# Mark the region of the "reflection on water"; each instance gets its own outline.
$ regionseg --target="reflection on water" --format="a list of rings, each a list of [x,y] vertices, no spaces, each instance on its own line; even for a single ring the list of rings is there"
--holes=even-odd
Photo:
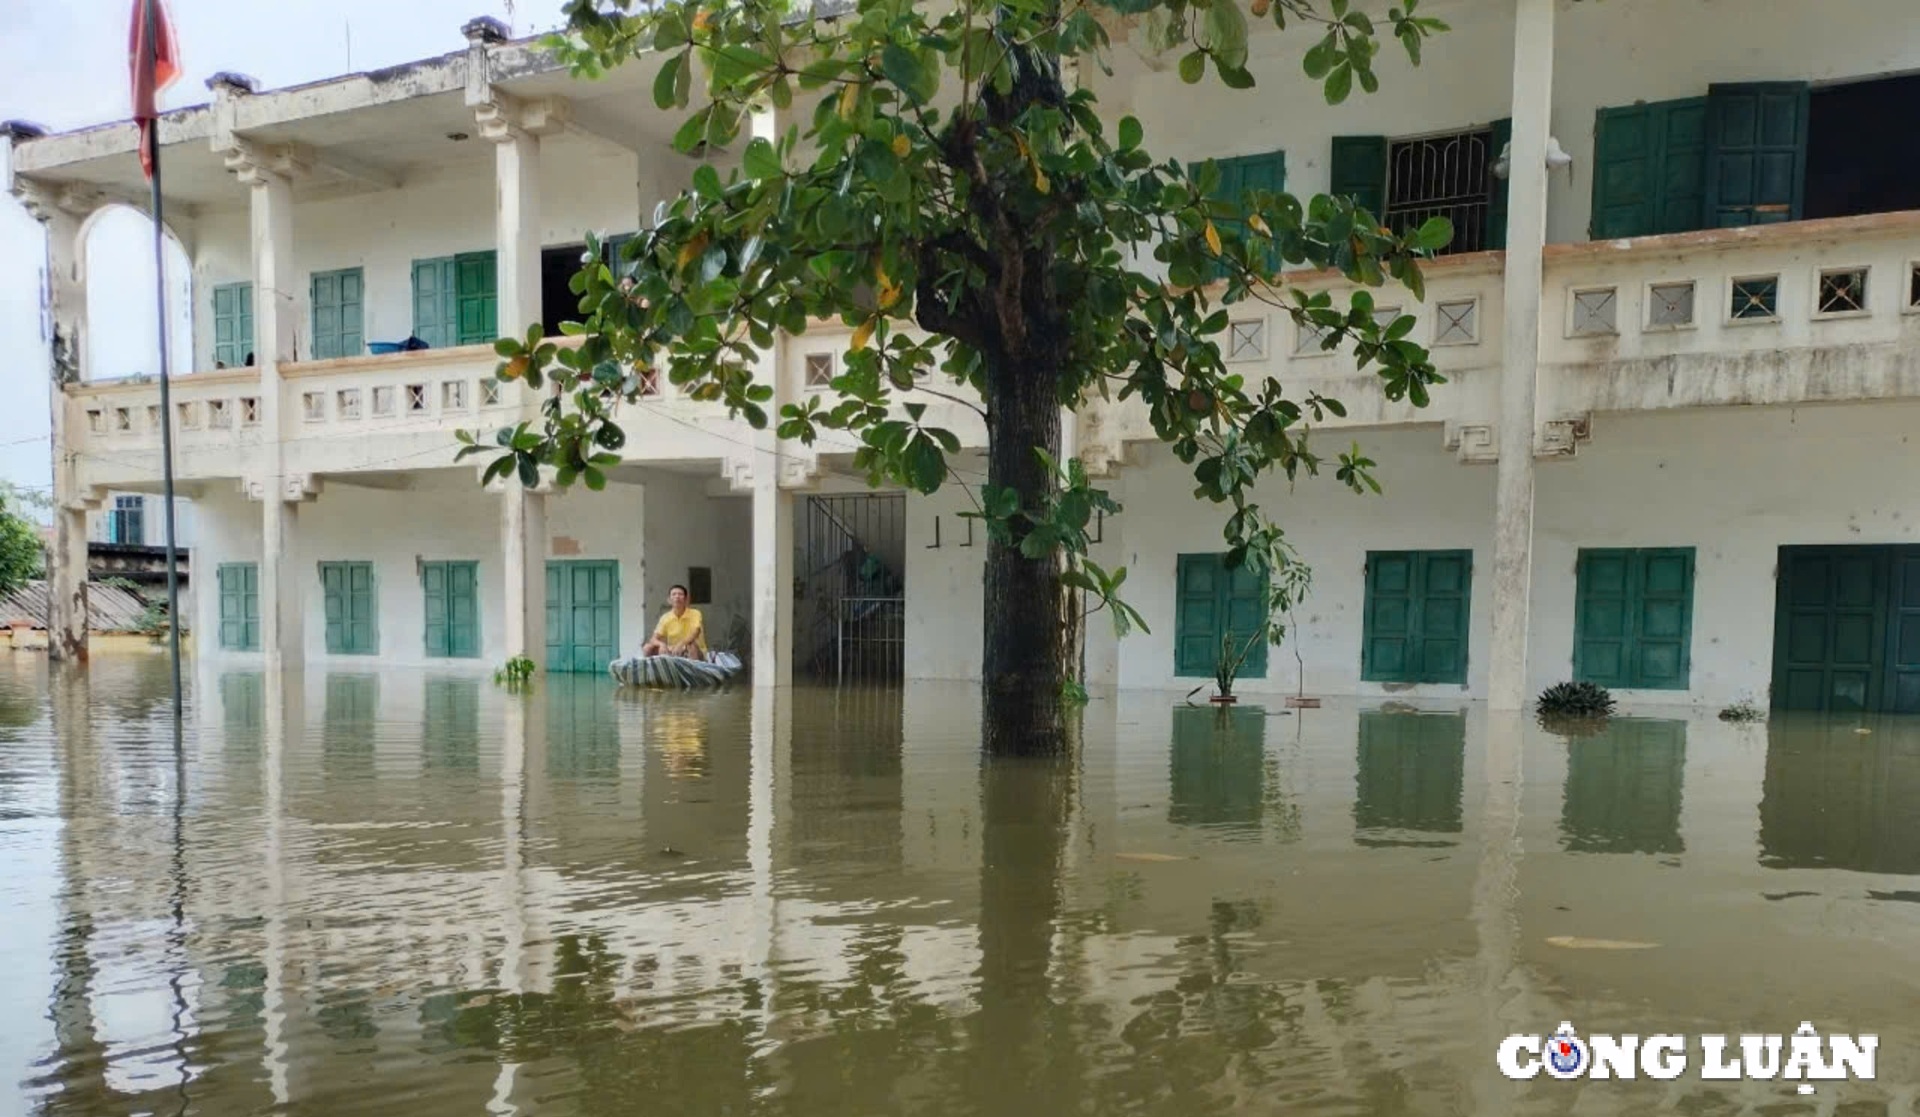
[[[1574,852],[1608,853],[1677,854],[1685,851],[1680,825],[1687,728],[1685,721],[1616,718],[1595,736],[1574,738],[1567,743],[1568,767],[1561,827],[1563,849]]]
[[[45,1114],[244,1113],[844,1115],[1649,1113],[1911,1113],[1920,1082],[1914,980],[1919,950],[1920,725],[1891,719],[1854,723],[1620,719],[1597,736],[1567,740],[1483,711],[1195,709],[1158,695],[1103,696],[1089,708],[1078,753],[1064,762],[981,762],[972,686],[836,693],[615,694],[601,679],[554,677],[514,696],[473,677],[315,672],[303,681],[211,671],[194,680],[184,782],[167,744],[166,676],[145,656],[55,676],[24,655],[0,670],[0,991],[13,1011],[0,1056],[25,1110]],[[1511,1083],[1490,1074],[1496,1037],[1567,1019],[1590,1031],[1790,1031],[1801,1020],[1881,1036],[1878,1082],[1822,1086],[1811,1101],[1764,1082]],[[1657,943],[1639,952],[1568,950],[1547,941],[1560,935]]]

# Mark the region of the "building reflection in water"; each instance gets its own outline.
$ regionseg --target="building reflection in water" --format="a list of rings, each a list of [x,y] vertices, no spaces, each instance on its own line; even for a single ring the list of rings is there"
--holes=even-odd
[[[1358,724],[1358,776],[1353,811],[1356,843],[1363,846],[1446,847],[1456,845],[1463,828],[1466,721],[1464,712],[1361,711]]]
[[[552,680],[513,696],[474,678],[314,675],[325,720],[302,714],[303,683],[243,674],[206,678],[201,775],[187,796],[123,810],[132,769],[160,761],[79,683],[56,687],[61,921],[49,969],[54,1039],[25,1087],[37,1112],[617,1113],[808,1117],[842,1113],[1046,1117],[1064,1113],[1499,1112],[1525,1108],[1486,1066],[1489,1038],[1554,1019],[1615,1018],[1655,1003],[1689,1021],[1712,1016],[1714,994],[1663,977],[1699,958],[1547,950],[1542,937],[1609,923],[1644,892],[1647,869],[1673,882],[1667,930],[1698,919],[1777,938],[1752,912],[1799,913],[1754,897],[1746,909],[1689,908],[1717,879],[1624,858],[1543,858],[1537,864],[1571,905],[1523,919],[1522,850],[1554,839],[1568,852],[1678,853],[1688,725],[1620,719],[1606,735],[1570,743],[1489,719],[1484,767],[1466,715],[1329,710],[1273,734],[1265,711],[1141,707],[1061,761],[982,761],[968,715],[978,691],[616,696],[598,680]],[[1915,737],[1888,722],[1870,735],[1774,732],[1759,820],[1767,864],[1914,873]],[[1696,750],[1760,784],[1758,751],[1694,726]],[[1552,770],[1564,755],[1568,772],[1534,789],[1562,807],[1525,817],[1525,771]],[[1876,966],[1920,963],[1915,950],[1875,935]],[[1732,795],[1711,824],[1752,827],[1751,800]],[[1735,839],[1691,857],[1738,850],[1716,873],[1760,872]],[[1844,968],[1820,977],[1865,998],[1881,987]],[[1592,1090],[1577,1095],[1582,1112],[1625,1112],[1621,1105]]]
[[[1613,717],[1597,734],[1567,739],[1567,773],[1560,827],[1562,848],[1569,852],[1595,853],[1678,854],[1685,851],[1680,828],[1688,725],[1683,721]]]
[[[1262,707],[1176,708],[1172,712],[1172,732],[1168,821],[1177,825],[1211,828],[1226,836],[1257,837],[1264,818],[1267,768],[1267,711]]]
[[[1838,722],[1785,716],[1769,727],[1763,794],[1759,812],[1761,864],[1774,869],[1829,868],[1859,872],[1908,875],[1920,873],[1920,720],[1890,717]]]

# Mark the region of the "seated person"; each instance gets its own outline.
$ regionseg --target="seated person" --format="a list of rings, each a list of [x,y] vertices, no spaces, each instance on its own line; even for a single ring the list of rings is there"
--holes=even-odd
[[[688,607],[689,593],[683,585],[676,584],[669,590],[670,609],[659,619],[651,639],[642,647],[641,656],[648,657],[664,654],[686,658],[705,660],[707,652],[702,616],[699,610]]]

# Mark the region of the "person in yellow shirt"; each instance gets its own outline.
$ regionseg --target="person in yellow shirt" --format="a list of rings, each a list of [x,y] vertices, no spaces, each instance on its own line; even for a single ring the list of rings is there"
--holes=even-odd
[[[689,592],[683,585],[675,584],[669,591],[670,608],[659,620],[650,639],[642,649],[642,655],[648,657],[663,654],[693,659],[706,659],[707,649],[701,612],[689,607]]]

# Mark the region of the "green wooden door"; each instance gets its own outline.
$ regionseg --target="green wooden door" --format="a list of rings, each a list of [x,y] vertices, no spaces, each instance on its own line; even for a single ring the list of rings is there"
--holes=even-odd
[[[1804,82],[1710,85],[1708,96],[1708,125],[1706,209],[1710,226],[1725,228],[1799,220],[1802,214],[1809,111],[1809,88]]]
[[[620,589],[617,561],[609,560],[550,561],[547,567],[547,671],[552,672],[604,673],[608,663],[619,655],[619,623]]]
[[[1702,97],[1599,109],[1595,127],[1595,162],[1590,235],[1596,239],[1650,235],[1699,229],[1704,225],[1709,101]]]
[[[1465,684],[1468,661],[1472,556],[1471,551],[1406,551],[1402,552],[1369,552],[1366,561],[1366,596],[1363,615],[1362,678],[1366,681]]]
[[[1693,548],[1662,548],[1654,549],[1584,549],[1579,552],[1576,574],[1576,604],[1573,671],[1575,679],[1611,687],[1675,690],[1688,689],[1690,673],[1690,626],[1694,560]]]
[[[1177,677],[1212,677],[1224,643],[1230,635],[1236,648],[1252,639],[1253,645],[1237,674],[1241,678],[1264,678],[1267,670],[1267,580],[1246,568],[1227,569],[1224,554],[1207,553],[1177,555],[1175,648]]]
[[[449,347],[456,343],[458,306],[454,257],[414,260],[412,279],[414,336],[435,348]]]
[[[313,274],[311,281],[311,300],[313,324],[311,349],[315,360],[359,356],[365,352],[364,320],[364,287],[362,270],[357,267]]]
[[[219,640],[221,649],[236,651],[257,651],[260,644],[260,626],[258,568],[254,563],[228,563],[217,567],[217,583],[219,606]]]
[[[457,345],[490,344],[499,338],[497,316],[497,273],[496,256],[493,251],[460,254],[455,258]]]
[[[1920,546],[1792,546],[1780,548],[1776,601],[1773,705],[1779,709],[1830,712],[1920,713]]]
[[[1366,710],[1359,715],[1357,787],[1353,810],[1357,844],[1368,846],[1395,845],[1452,845],[1452,841],[1415,838],[1410,835],[1446,835],[1463,833],[1464,760],[1466,731],[1464,714],[1410,714]]]
[[[212,292],[214,323],[214,358],[217,367],[238,368],[247,366],[254,347],[253,304],[253,287],[250,281],[218,285]]]
[[[339,655],[373,655],[378,653],[377,610],[373,566],[368,562],[322,562],[320,570],[324,605],[327,653]]]
[[[423,563],[421,569],[424,603],[426,656],[439,658],[477,658],[480,653],[477,563],[469,561],[436,561]]]
[[[1887,648],[1888,660],[1884,686],[1884,705],[1888,711],[1901,714],[1920,713],[1920,547],[1898,547],[1890,556],[1891,573],[1889,581],[1891,596]]]

